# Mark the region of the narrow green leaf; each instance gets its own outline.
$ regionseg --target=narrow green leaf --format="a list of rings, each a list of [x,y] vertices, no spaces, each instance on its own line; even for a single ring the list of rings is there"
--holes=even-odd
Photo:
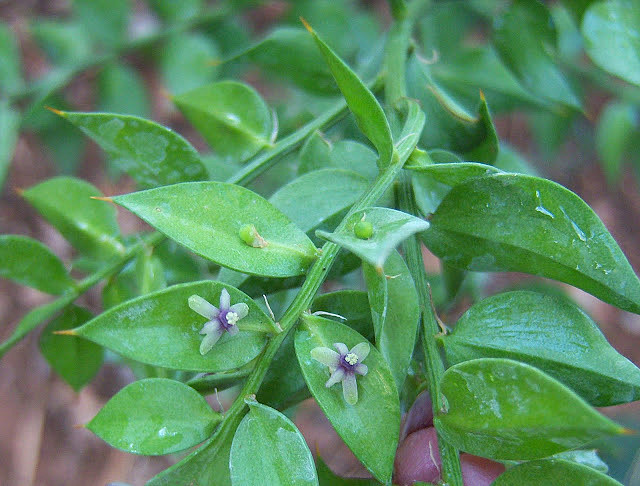
[[[48,324],[40,337],[40,348],[41,352],[55,372],[77,392],[92,380],[102,365],[103,359],[103,349],[95,344],[79,338],[55,335],[54,332],[74,328],[91,319],[93,315],[85,309],[72,305],[67,308],[61,315]]]
[[[270,144],[273,137],[273,119],[270,109],[258,93],[248,85],[233,81],[222,81],[194,89],[173,98],[175,104],[198,130],[220,158],[226,162],[243,162]]]
[[[328,66],[306,31],[298,28],[285,27],[278,28],[272,32],[264,39],[237,57],[246,57],[268,73],[290,82],[310,92],[321,94],[335,94],[339,92]]]
[[[300,163],[298,167],[298,174],[302,175],[309,172],[330,167],[355,171],[368,179],[374,179],[377,174],[376,159],[376,153],[364,144],[351,140],[341,140],[334,144],[332,144],[317,132],[307,139],[300,152]]]
[[[640,313],[640,282],[619,247],[606,228],[589,206],[576,195],[558,184],[541,178],[518,174],[498,174],[472,179],[456,186],[449,192],[433,215],[430,228],[421,234],[428,248],[452,266],[475,271],[516,271],[540,275],[574,285],[609,303],[631,312]]]
[[[171,130],[148,120],[136,116],[101,113],[55,112],[79,128],[105,151],[117,168],[126,172],[143,188],[182,182],[208,179],[208,174],[194,148],[183,138]]]
[[[274,277],[285,277],[303,274],[316,258],[316,249],[309,238],[282,213],[256,193],[236,185],[216,182],[180,184],[114,197],[114,202],[128,209],[168,236],[198,254],[219,264],[244,273]],[[252,225],[264,241],[253,247],[241,238],[240,231]]]
[[[122,355],[140,362],[172,369],[209,372],[229,370],[244,365],[257,356],[265,345],[268,333],[273,329],[273,324],[260,308],[246,295],[234,288],[211,280],[178,285],[125,302],[110,309],[68,334],[83,337]],[[199,332],[207,321],[188,306],[188,298],[193,295],[198,295],[215,306],[219,306],[220,295],[223,288],[227,289],[231,297],[231,304],[243,302],[249,306],[249,315],[238,321],[239,334],[231,336],[226,332],[208,353],[202,355],[199,350],[203,337]]]
[[[639,123],[635,105],[623,102],[615,101],[608,104],[599,118],[596,130],[596,149],[602,161],[605,174],[610,184],[618,181],[621,175],[622,166],[625,161],[624,157],[630,148],[630,144],[639,132]]]
[[[395,247],[408,237],[429,227],[429,223],[406,213],[386,208],[367,208],[349,216],[343,228],[337,232],[333,233],[322,231],[315,232],[318,236],[333,242],[350,251],[375,267],[378,272],[382,272],[382,266]],[[372,224],[372,233],[368,239],[359,237],[356,230],[357,225],[363,221]]]
[[[21,71],[21,64],[20,53],[15,35],[10,27],[4,22],[0,22],[0,90],[6,93],[10,93],[19,89],[23,86],[24,82]]]
[[[213,81],[217,76],[218,69],[215,65],[220,58],[220,52],[213,40],[207,36],[195,33],[180,33],[169,38],[163,50],[160,65],[163,79],[169,92],[174,95],[181,94],[200,87]]]
[[[142,117],[149,117],[151,112],[150,105],[144,82],[137,72],[125,64],[119,63],[114,63],[104,67],[101,71],[98,77],[98,86],[99,94],[98,109],[102,112],[106,112],[132,115]]]
[[[253,400],[245,400],[250,409],[239,425],[233,440],[230,455],[231,483],[235,486],[242,486],[255,483],[258,477],[261,484],[292,486],[319,485],[312,455],[301,433],[288,418],[276,410]]]
[[[545,5],[537,1],[516,0],[495,23],[493,43],[500,57],[527,89],[536,96],[577,109],[581,108],[580,101],[572,90],[570,85],[555,63],[553,57],[556,47],[556,33],[550,13]]]
[[[68,177],[57,177],[48,180],[26,190],[22,194],[25,199],[78,250],[88,256],[99,259],[105,259],[124,253],[124,247],[119,238],[119,230],[116,219],[116,208],[90,198],[95,197],[101,197],[102,193],[94,186],[79,179]]]
[[[505,460],[525,460],[541,458],[560,452],[582,446],[598,438],[624,433],[624,429],[597,412],[565,386],[534,367],[513,360],[485,358],[469,361],[455,365],[446,371],[441,382],[441,388],[449,406],[448,410],[437,414],[434,423],[442,437],[460,450],[492,459]]]
[[[416,288],[413,280],[405,262],[398,252],[394,250],[384,265],[383,273],[379,274],[373,266],[364,263],[363,267],[368,293],[376,339],[376,345],[387,362],[390,368],[398,390],[402,390],[415,345],[420,313]]]
[[[89,35],[95,42],[104,46],[114,47],[124,41],[128,25],[129,19],[130,6],[128,0],[73,0],[73,10],[75,15],[81,23]]]
[[[0,103],[0,191],[1,193],[13,156],[15,147],[18,139],[20,126],[20,116],[16,111],[12,110],[7,102],[3,100]]]
[[[79,62],[85,60],[91,55],[91,43],[88,34],[80,23],[72,21],[66,21],[52,20],[44,18],[35,20],[30,23],[29,30],[33,36],[38,45],[44,52],[52,63],[57,66],[66,66],[71,68]]]
[[[268,201],[285,214],[299,228],[305,232],[309,232],[331,218],[342,213],[354,203],[368,187],[367,179],[353,171],[338,169],[321,169],[303,175],[285,185],[272,195]]]
[[[329,377],[328,368],[311,357],[311,350],[317,347],[333,347],[333,343],[343,342],[349,349],[366,340],[360,334],[346,326],[323,318],[306,315],[295,336],[295,350],[307,384],[314,397],[337,432],[362,463],[368,468],[377,479],[383,482],[390,482],[396,447],[398,442],[400,418],[398,395],[391,373],[382,355],[374,347],[365,360],[369,370],[366,376],[357,377],[358,400],[355,405],[347,404],[339,387],[326,388],[325,383]]]
[[[631,0],[609,0],[596,2],[591,4],[584,15],[581,28],[586,51],[595,64],[615,75],[631,83],[640,85],[640,4]]]
[[[362,132],[372,143],[376,147],[379,156],[378,166],[381,170],[391,163],[393,154],[393,142],[389,124],[381,107],[373,94],[343,60],[339,58],[323,40],[309,26],[305,25],[313,37],[325,60],[348,105],[356,120],[358,126]]]
[[[190,387],[177,381],[163,378],[150,378],[131,383],[116,394],[86,426],[90,430],[113,447],[135,454],[148,455],[163,455],[183,450],[198,444],[210,436],[216,425],[223,419],[220,414],[212,410],[204,398]]]
[[[426,121],[426,116],[420,105],[416,100],[410,99],[405,99],[404,104],[401,108],[403,111],[403,115],[405,120],[401,132],[397,138],[395,145],[399,160],[405,163],[414,152],[419,141]]]
[[[36,240],[21,235],[0,235],[0,277],[13,280],[21,284],[32,287],[47,293],[58,295],[74,287],[74,283],[61,260],[50,251],[48,247]]]
[[[508,358],[524,362],[536,367],[562,382],[595,406],[608,406],[640,399],[640,369],[621,355],[609,344],[596,324],[579,308],[567,299],[528,291],[515,291],[496,295],[481,301],[473,306],[460,318],[451,334],[443,338],[446,355],[451,364],[483,357]]]
[[[493,482],[491,486],[521,486],[527,484],[547,484],[557,486],[623,486],[618,481],[592,468],[561,459],[549,459],[522,463],[508,469]]]
[[[33,309],[22,318],[10,336],[5,341],[0,344],[0,358],[31,331],[75,300],[76,295],[70,294],[62,297],[34,309]]]
[[[439,163],[417,167],[410,167],[411,170],[421,174],[427,174],[432,178],[437,181],[452,187],[473,178],[499,173],[502,173],[503,171],[492,166],[473,162],[459,162],[455,163]]]

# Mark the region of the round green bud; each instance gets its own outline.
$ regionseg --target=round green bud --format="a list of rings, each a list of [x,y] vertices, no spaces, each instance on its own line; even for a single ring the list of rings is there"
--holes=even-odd
[[[354,228],[354,232],[357,238],[362,239],[369,239],[373,234],[373,226],[371,222],[365,221],[359,221]]]
[[[241,240],[248,245],[255,248],[262,248],[266,246],[266,241],[261,237],[256,228],[253,224],[244,224],[240,229],[238,234]]]

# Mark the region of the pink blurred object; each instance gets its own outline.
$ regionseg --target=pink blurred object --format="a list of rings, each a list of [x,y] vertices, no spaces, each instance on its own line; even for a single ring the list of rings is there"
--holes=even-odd
[[[428,391],[423,391],[415,400],[409,411],[406,415],[401,431],[400,438],[400,442],[407,437],[407,436],[416,431],[433,425],[433,416],[432,403]]]

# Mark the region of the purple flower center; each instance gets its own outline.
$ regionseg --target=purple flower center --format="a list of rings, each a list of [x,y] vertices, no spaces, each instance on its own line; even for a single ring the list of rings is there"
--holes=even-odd
[[[340,361],[339,366],[346,372],[353,373],[355,368],[358,363],[358,356],[354,353],[347,353],[347,354],[340,356]]]
[[[233,325],[235,325],[238,320],[238,314],[230,310],[221,310],[217,318],[219,322],[225,330],[229,330]]]

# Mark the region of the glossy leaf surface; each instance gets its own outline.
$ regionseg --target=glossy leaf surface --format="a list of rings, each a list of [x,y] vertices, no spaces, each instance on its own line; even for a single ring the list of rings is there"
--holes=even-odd
[[[51,294],[60,294],[72,288],[74,283],[65,267],[58,257],[51,252],[48,247],[36,240],[21,235],[0,235],[0,277],[13,280],[20,284],[29,286]]]
[[[249,297],[235,289],[213,281],[204,281],[188,284],[178,285],[125,302],[108,310],[91,321],[73,331],[73,335],[88,339],[122,355],[140,362],[173,369],[214,372],[240,367],[255,358],[263,348],[272,326],[269,319]],[[188,307],[189,296],[198,295],[218,308],[220,295],[224,287],[229,292],[232,304],[243,302],[249,306],[249,314],[238,322],[239,334],[231,336],[226,332],[208,353],[201,355],[199,349],[203,337],[199,333],[207,320]]]
[[[243,273],[275,277],[302,275],[315,259],[316,249],[311,240],[280,211],[256,193],[236,185],[217,182],[203,182],[181,184],[113,197],[114,202],[128,209],[168,236],[198,254],[221,265]],[[239,235],[241,228],[252,224],[265,242],[265,247],[253,247],[243,241]]]
[[[230,455],[231,483],[235,486],[241,486],[254,483],[258,477],[260,483],[287,486],[319,485],[313,458],[304,438],[298,429],[286,416],[274,409],[252,400],[247,400],[249,410],[238,427],[232,443]]]
[[[328,167],[355,171],[368,179],[373,179],[377,175],[376,154],[371,148],[361,143],[351,140],[340,140],[333,145],[316,131],[305,143],[300,152],[300,163],[298,167],[298,173],[303,174]]]
[[[167,128],[145,119],[133,116],[103,113],[57,112],[63,117],[80,129],[97,143],[108,154],[110,161],[119,169],[126,172],[143,188],[207,179],[208,174],[194,148],[181,136]]]
[[[562,382],[595,406],[606,406],[629,402],[640,399],[640,369],[621,355],[609,344],[596,324],[579,308],[567,299],[528,291],[516,291],[499,294],[480,301],[469,309],[458,321],[452,333],[442,339],[448,361],[452,364],[483,357],[508,358],[527,363],[540,369]]]
[[[81,390],[95,375],[102,365],[104,352],[100,346],[82,339],[74,337],[54,335],[53,332],[74,328],[91,319],[93,315],[85,309],[71,305],[61,315],[49,323],[40,337],[40,349],[43,355],[54,370],[60,376],[76,391]]]
[[[430,221],[431,227],[421,234],[428,248],[450,265],[474,271],[518,271],[543,276],[571,284],[586,291],[607,302],[632,312],[640,313],[640,282],[617,244],[595,213],[578,196],[554,182],[535,177],[516,174],[499,174],[473,179],[456,186],[447,194]]]
[[[390,127],[382,108],[372,93],[342,59],[309,27],[309,29],[347,103],[356,120],[358,126],[362,132],[372,143],[376,147],[379,156],[378,163],[379,168],[382,169],[391,163],[393,151],[393,142]]]
[[[508,469],[493,482],[491,486],[519,486],[527,484],[552,484],[556,486],[623,486],[619,482],[608,476],[589,467],[565,460],[555,459],[526,462]]]
[[[311,231],[330,218],[339,214],[350,207],[368,187],[367,179],[353,171],[338,169],[322,169],[305,174],[285,185],[272,195],[268,201],[285,214],[299,228],[305,232]]]
[[[580,101],[573,92],[570,85],[555,63],[552,54],[555,50],[556,34],[550,14],[545,5],[536,1],[518,0],[511,5],[501,18],[497,19],[495,25],[493,43],[499,55],[503,61],[513,72],[526,89],[535,95],[553,102],[580,109]]]
[[[306,382],[314,397],[337,432],[362,463],[367,467],[378,480],[385,482],[391,479],[396,446],[398,441],[400,418],[398,395],[391,373],[383,357],[376,349],[372,348],[368,357],[364,360],[369,369],[368,374],[357,378],[358,400],[355,405],[346,404],[340,386],[324,387],[329,376],[328,368],[311,357],[311,350],[317,347],[333,347],[333,343],[342,342],[350,349],[357,344],[366,341],[359,333],[342,324],[315,316],[306,316],[295,336],[295,350]]]
[[[120,254],[124,251],[124,247],[118,238],[119,230],[116,219],[116,208],[90,198],[102,196],[101,192],[92,185],[82,180],[68,177],[57,177],[48,180],[26,190],[22,194],[25,199],[77,249],[88,256],[96,258],[107,258]]]
[[[346,224],[340,231],[333,233],[328,233],[324,231],[316,231],[317,235],[335,243],[352,252],[375,267],[378,272],[382,272],[382,266],[395,247],[399,245],[403,240],[415,233],[426,230],[430,223],[403,212],[386,208],[367,208],[351,215],[347,220]],[[367,239],[359,238],[353,230],[360,221],[365,221],[371,223],[373,227],[373,234]]]
[[[400,390],[407,376],[407,372],[414,349],[420,313],[418,303],[418,297],[413,279],[405,262],[398,252],[394,251],[385,262],[383,273],[379,274],[374,267],[365,263],[363,267],[371,308],[371,312],[376,338],[376,345],[387,362],[394,377],[398,389]]]
[[[441,382],[441,388],[449,406],[448,412],[437,414],[433,422],[443,438],[462,451],[494,459],[530,460],[540,458],[584,445],[598,438],[623,433],[624,429],[597,412],[565,386],[532,366],[510,360],[486,358],[469,361],[453,366],[446,371]]]
[[[222,418],[220,414],[212,410],[204,398],[190,387],[177,381],[161,378],[151,378],[134,382],[119,391],[86,426],[90,430],[112,446],[127,452],[144,455],[160,455],[173,453],[198,444],[211,435],[215,426]]]
[[[414,171],[421,174],[427,174],[436,181],[450,186],[454,186],[476,177],[500,173],[504,171],[492,166],[473,162],[459,162],[457,163],[439,163],[418,167],[409,167]]]
[[[172,99],[189,120],[198,130],[220,158],[229,162],[242,162],[270,144],[273,130],[273,118],[269,108],[257,92],[248,85],[233,81],[223,81],[196,88]]]
[[[640,4],[631,0],[611,0],[595,2],[591,4],[584,15],[581,28],[585,44],[585,49],[591,58],[598,66],[631,83],[640,85]]]

